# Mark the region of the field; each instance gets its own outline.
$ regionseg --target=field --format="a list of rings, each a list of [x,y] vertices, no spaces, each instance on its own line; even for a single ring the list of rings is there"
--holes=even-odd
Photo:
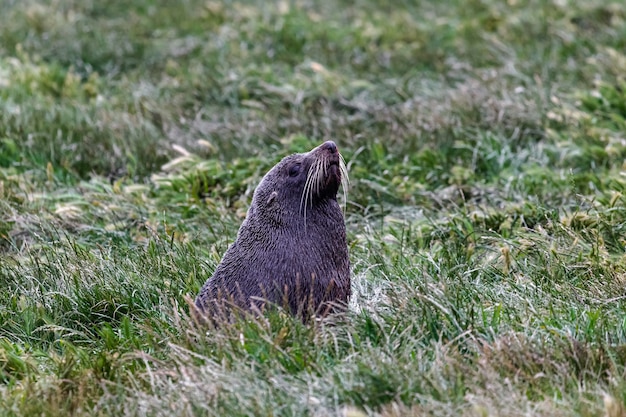
[[[398,0],[184,1],[2,0],[0,4],[0,415],[15,416],[399,416],[626,416],[626,5],[616,0]],[[337,143],[349,166],[350,182],[345,210],[352,269],[353,294],[348,314],[310,326],[279,312],[212,332],[190,320],[188,302],[214,270],[246,214],[254,188],[265,172],[285,155],[305,151],[330,138]]]

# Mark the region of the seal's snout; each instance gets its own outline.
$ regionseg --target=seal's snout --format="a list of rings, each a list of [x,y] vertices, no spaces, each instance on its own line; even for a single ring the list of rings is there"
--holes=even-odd
[[[326,151],[333,155],[338,153],[338,150],[336,144],[332,141],[327,141],[321,145],[321,148]]]

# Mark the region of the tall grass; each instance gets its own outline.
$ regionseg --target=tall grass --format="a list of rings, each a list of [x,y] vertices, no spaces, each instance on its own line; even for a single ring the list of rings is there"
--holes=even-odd
[[[626,7],[619,2],[554,0],[405,2],[349,1],[187,1],[138,0],[119,2],[31,0],[0,2],[0,415],[280,415],[307,416],[530,415],[625,416],[626,329],[624,288],[626,273],[625,87]],[[346,214],[352,269],[353,294],[347,314],[307,326],[280,311],[216,330],[194,323],[188,305],[233,240],[261,175],[285,155],[309,149],[328,138],[338,142],[352,176]]]

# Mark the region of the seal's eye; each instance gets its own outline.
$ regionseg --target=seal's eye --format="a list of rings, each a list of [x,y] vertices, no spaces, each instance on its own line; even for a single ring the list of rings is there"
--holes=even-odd
[[[290,177],[294,177],[298,175],[300,172],[301,168],[301,164],[299,163],[293,165],[289,168],[289,172],[288,173]]]

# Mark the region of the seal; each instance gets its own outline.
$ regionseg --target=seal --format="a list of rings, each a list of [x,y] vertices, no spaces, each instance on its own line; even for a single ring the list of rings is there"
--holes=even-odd
[[[217,319],[231,314],[235,310],[260,313],[270,305],[280,306],[306,321],[313,316],[323,316],[346,307],[351,293],[348,251],[344,218],[336,197],[341,184],[345,194],[347,183],[347,171],[345,163],[334,142],[328,141],[306,153],[290,155],[284,158],[267,173],[254,191],[252,203],[233,243],[227,250],[212,276],[206,281],[195,301],[195,305],[205,317]]]

